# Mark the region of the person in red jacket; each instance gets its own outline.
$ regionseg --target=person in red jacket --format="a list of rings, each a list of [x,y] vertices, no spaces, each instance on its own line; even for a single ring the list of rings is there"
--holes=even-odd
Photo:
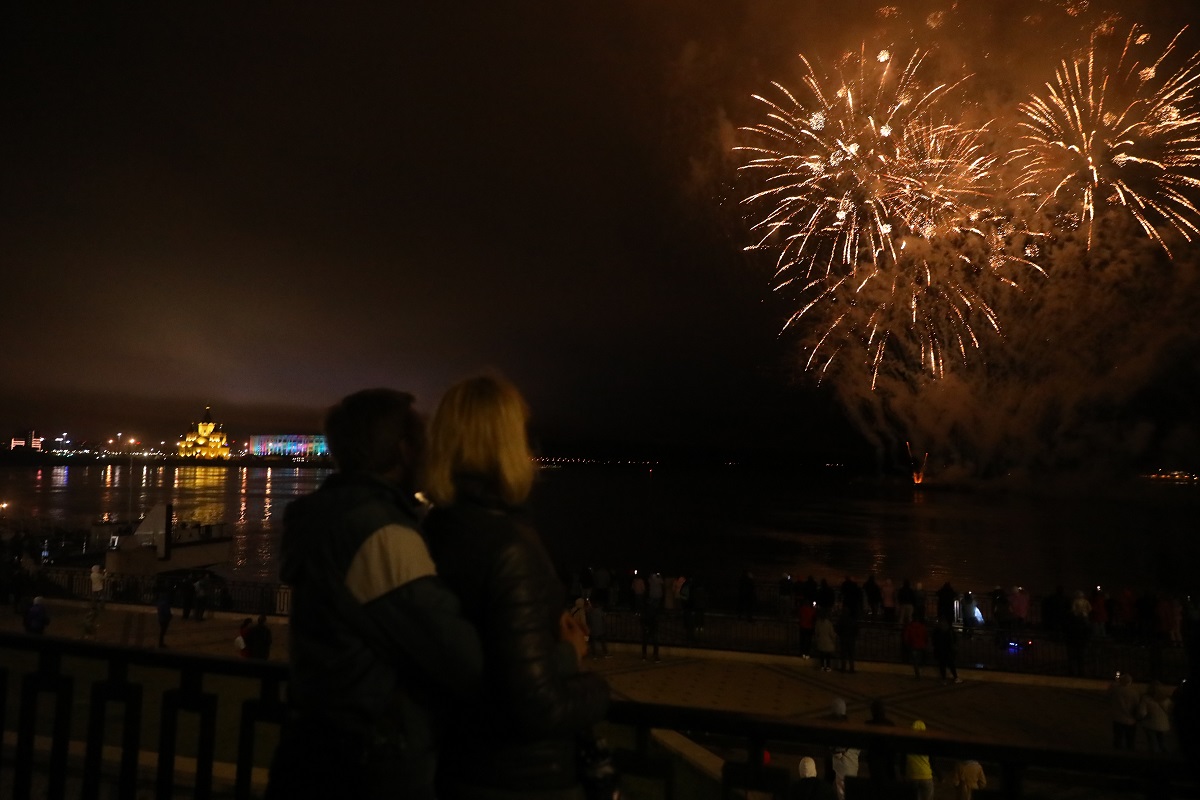
[[[925,662],[925,652],[928,646],[928,633],[925,623],[919,619],[911,619],[905,625],[902,631],[902,641],[904,649],[913,665],[915,677],[920,679],[920,671]]]
[[[252,618],[246,618],[242,621],[234,641],[234,646],[236,650],[241,658],[249,658],[249,652],[246,641],[246,637],[252,626]]]
[[[796,614],[799,630],[799,652],[804,659],[808,659],[810,654],[816,617],[816,607],[814,602],[803,597],[799,597],[796,606]]]

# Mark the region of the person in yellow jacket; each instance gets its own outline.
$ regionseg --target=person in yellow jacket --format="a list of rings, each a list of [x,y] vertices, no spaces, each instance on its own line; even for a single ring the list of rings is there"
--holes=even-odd
[[[932,766],[928,755],[907,754],[906,759],[906,779],[914,784],[918,800],[932,800],[934,793],[934,786]],[[912,723],[912,730],[917,731],[925,731],[926,727],[922,720],[917,720]]]

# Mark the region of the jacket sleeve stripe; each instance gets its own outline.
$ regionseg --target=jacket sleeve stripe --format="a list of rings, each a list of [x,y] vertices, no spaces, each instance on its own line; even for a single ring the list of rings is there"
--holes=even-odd
[[[423,539],[415,530],[395,523],[380,528],[369,536],[355,554],[346,575],[346,586],[358,602],[365,604],[419,578],[436,575],[436,569]]]

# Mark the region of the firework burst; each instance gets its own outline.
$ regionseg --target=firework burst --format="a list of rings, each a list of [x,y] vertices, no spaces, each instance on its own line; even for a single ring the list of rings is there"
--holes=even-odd
[[[745,130],[755,135],[756,143],[737,148],[753,155],[743,170],[764,175],[764,188],[745,199],[746,205],[770,209],[753,227],[762,237],[754,247],[781,245],[778,259],[781,269],[804,263],[806,271],[830,273],[838,264],[854,264],[862,253],[873,261],[885,253],[894,255],[893,208],[913,196],[890,177],[901,158],[903,132],[909,122],[946,90],[944,85],[923,93],[915,82],[922,54],[914,55],[904,67],[897,68],[888,50],[870,56],[863,53],[851,67],[851,76],[839,78],[833,88],[823,86],[808,60],[801,56],[806,72],[803,82],[809,96],[805,102],[780,84],[773,84],[782,98],[779,102],[755,95],[768,108],[767,121]]]
[[[1183,31],[1157,56],[1151,55],[1149,35],[1134,25],[1121,46],[1101,34],[1093,34],[1091,45],[1080,59],[1062,62],[1045,93],[1021,104],[1021,144],[1011,156],[1023,173],[1017,190],[1035,199],[1041,208],[1049,206],[1078,215],[1087,231],[1087,241],[1090,248],[1095,217],[1105,207],[1118,207],[1130,213],[1144,232],[1170,254],[1159,227],[1173,229],[1189,241],[1199,233],[1200,213],[1189,195],[1200,187],[1200,108],[1197,93],[1200,82],[1200,54],[1194,55],[1172,72],[1163,68]]]
[[[860,344],[875,377],[888,353],[903,354],[937,377],[944,373],[947,353],[955,352],[965,361],[969,348],[979,348],[978,323],[999,331],[999,322],[976,285],[993,277],[1012,284],[999,271],[1011,263],[1032,264],[1022,255],[1010,255],[1001,222],[988,208],[996,159],[981,145],[981,130],[955,126],[938,112],[938,105],[953,87],[944,83],[925,89],[918,78],[924,57],[919,51],[901,65],[888,50],[868,54],[865,50],[843,60],[843,72],[827,87],[804,56],[803,94],[775,84],[780,100],[755,97],[767,107],[767,121],[744,129],[754,141],[737,149],[750,155],[743,172],[760,180],[760,187],[743,201],[761,215],[751,226],[760,238],[750,248],[776,251],[776,289],[794,291],[799,305],[784,328],[810,316],[814,324],[806,366],[824,373],[849,341]]]

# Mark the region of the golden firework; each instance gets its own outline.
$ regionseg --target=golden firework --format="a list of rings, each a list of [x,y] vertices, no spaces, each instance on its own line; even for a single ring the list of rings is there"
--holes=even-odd
[[[1149,35],[1135,24],[1121,44],[1102,34],[1093,34],[1088,50],[1079,58],[1062,62],[1044,93],[1020,104],[1022,141],[1011,157],[1022,173],[1017,189],[1037,201],[1038,206],[1079,214],[1091,247],[1093,222],[1104,207],[1120,208],[1131,215],[1144,232],[1170,254],[1159,228],[1171,228],[1189,241],[1200,232],[1200,212],[1189,195],[1200,186],[1200,107],[1196,93],[1200,82],[1200,55],[1194,54],[1175,69],[1166,69],[1182,32],[1176,35],[1162,52],[1153,56]]]
[[[767,108],[766,121],[743,129],[752,141],[736,149],[749,155],[741,170],[760,182],[743,202],[760,215],[751,224],[759,239],[748,248],[776,252],[776,289],[793,292],[799,304],[784,328],[806,318],[814,323],[805,367],[826,371],[847,343],[858,343],[875,376],[889,353],[903,354],[936,377],[943,374],[948,352],[965,360],[969,349],[979,348],[978,324],[999,330],[998,318],[976,285],[994,279],[1012,285],[999,271],[1013,263],[1031,264],[1023,255],[1009,255],[1007,238],[997,233],[999,216],[990,210],[996,160],[981,144],[982,129],[956,126],[938,106],[954,86],[944,83],[926,87],[919,77],[925,54],[919,51],[903,62],[890,50],[869,51],[865,48],[842,61],[842,70],[828,83],[803,55],[803,93],[775,84],[777,99],[755,96]]]

